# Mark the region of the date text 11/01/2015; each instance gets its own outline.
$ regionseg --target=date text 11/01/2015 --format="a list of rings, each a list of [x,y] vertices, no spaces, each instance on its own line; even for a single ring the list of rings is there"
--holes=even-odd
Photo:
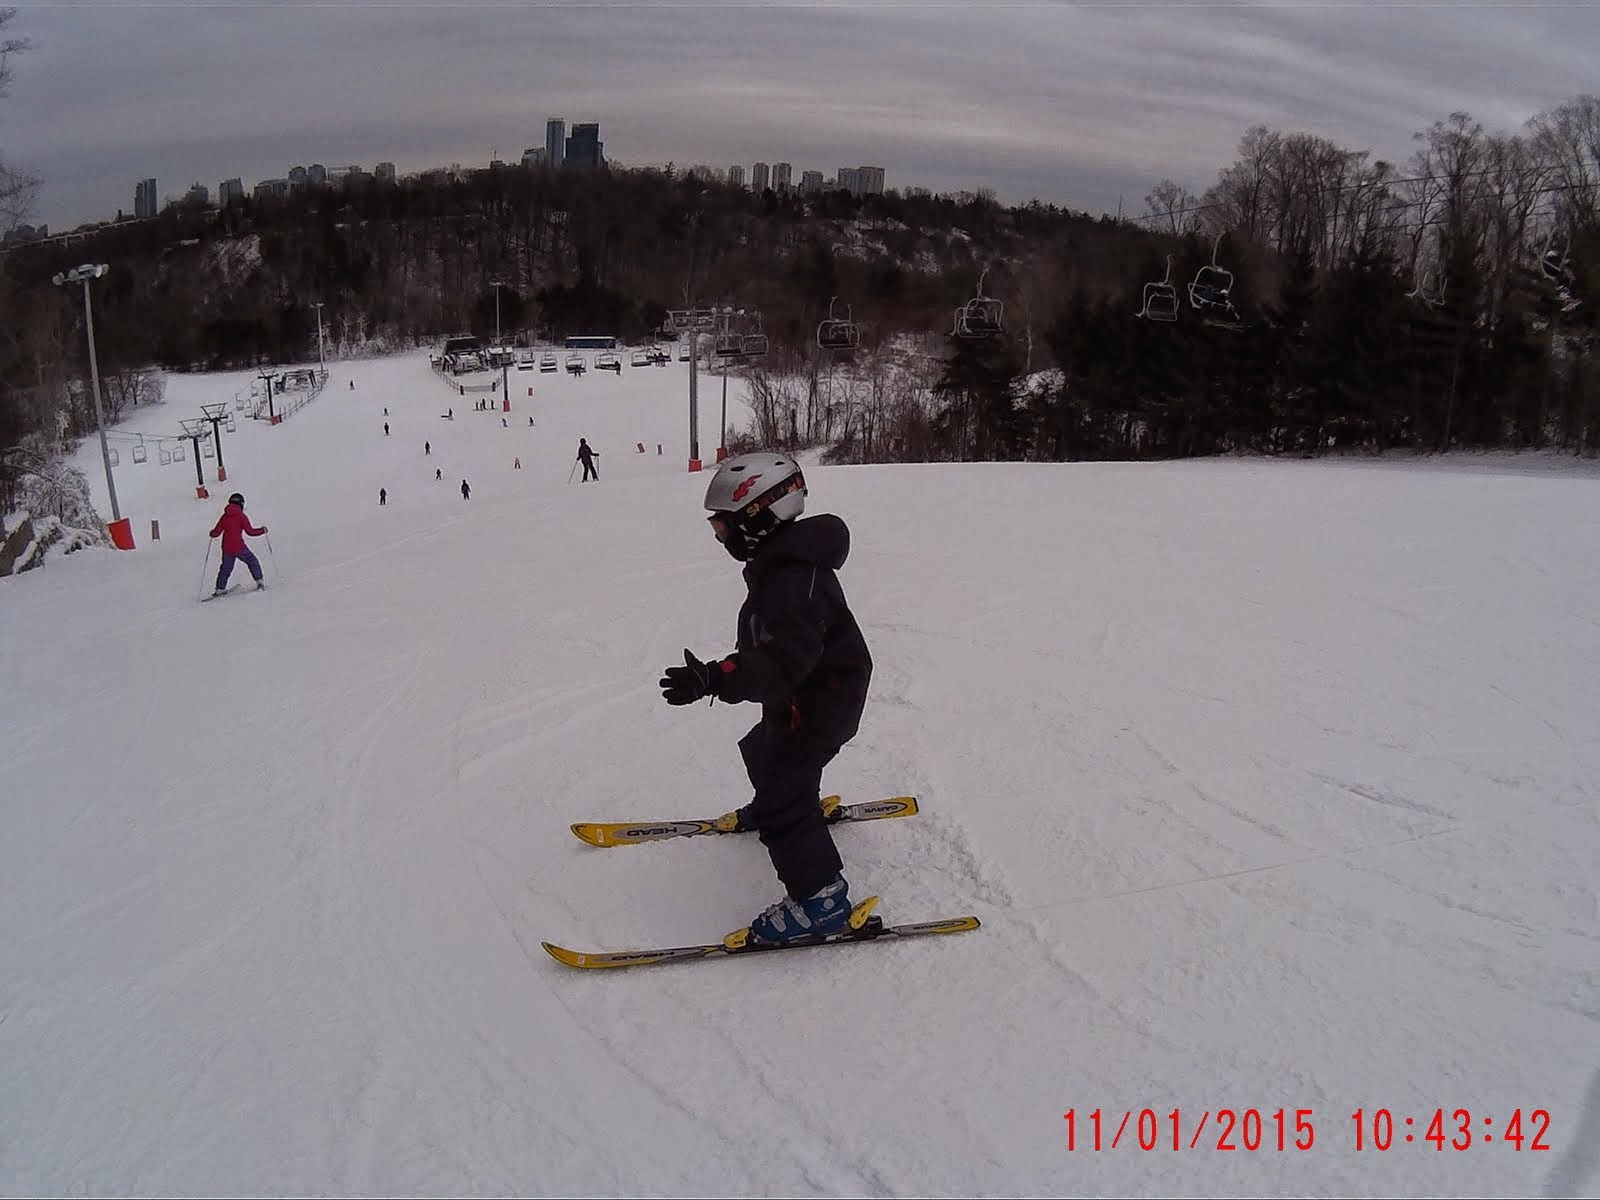
[[[1147,1152],[1158,1150],[1274,1151],[1309,1150],[1317,1144],[1316,1115],[1312,1108],[1261,1110],[1255,1108],[1206,1110],[1196,1117],[1178,1107],[1161,1114],[1154,1109],[1104,1110],[1099,1108],[1080,1114],[1073,1108],[1062,1114],[1068,1128],[1068,1149],[1107,1150],[1126,1144]],[[1506,1146],[1514,1150],[1549,1151],[1550,1114],[1544,1109],[1515,1109],[1503,1119],[1464,1108],[1448,1110],[1442,1106],[1416,1115],[1396,1115],[1390,1108],[1358,1109],[1349,1115],[1354,1135],[1345,1145],[1357,1151],[1385,1151],[1408,1144],[1463,1151],[1476,1146]]]

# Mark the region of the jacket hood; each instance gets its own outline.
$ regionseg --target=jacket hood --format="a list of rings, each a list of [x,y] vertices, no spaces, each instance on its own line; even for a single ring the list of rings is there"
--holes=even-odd
[[[781,561],[800,562],[836,570],[841,568],[847,559],[850,547],[850,533],[844,521],[834,514],[821,514],[795,520],[773,532],[762,545],[751,566],[767,566]]]

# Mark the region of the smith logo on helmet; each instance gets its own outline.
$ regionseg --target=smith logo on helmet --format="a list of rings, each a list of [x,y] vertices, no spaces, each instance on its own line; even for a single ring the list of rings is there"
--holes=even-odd
[[[746,517],[754,517],[777,502],[781,498],[795,492],[804,490],[805,486],[803,478],[796,474],[747,506],[744,510]]]
[[[731,498],[732,502],[740,503],[752,488],[754,484],[761,476],[757,474],[748,477],[739,484],[734,491]]]

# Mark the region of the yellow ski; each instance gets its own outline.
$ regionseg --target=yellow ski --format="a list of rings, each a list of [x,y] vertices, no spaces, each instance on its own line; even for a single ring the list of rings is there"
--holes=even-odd
[[[977,930],[981,922],[974,915],[935,921],[889,926],[877,915],[869,915],[878,902],[878,897],[868,897],[852,909],[852,926],[834,934],[776,945],[749,941],[744,929],[729,935],[725,941],[695,946],[612,952],[579,952],[547,942],[541,944],[559,962],[569,967],[585,969],[601,969],[653,965],[697,959],[845,945]],[[854,924],[859,913],[863,918],[858,926]]]
[[[744,831],[719,827],[718,818],[608,823],[589,822],[575,823],[570,828],[578,838],[592,846],[607,847],[676,838],[739,832]],[[877,801],[843,804],[837,795],[822,799],[823,812],[830,824],[914,816],[919,810],[916,798],[909,796],[895,797]]]

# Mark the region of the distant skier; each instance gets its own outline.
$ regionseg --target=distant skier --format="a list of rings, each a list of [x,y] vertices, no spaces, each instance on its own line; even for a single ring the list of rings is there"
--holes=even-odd
[[[851,910],[841,859],[819,803],[822,770],[857,733],[874,664],[836,575],[849,553],[849,530],[838,516],[821,515],[800,521],[807,489],[799,464],[786,455],[759,452],[726,460],[711,481],[704,499],[713,533],[735,560],[743,562],[748,595],[739,613],[735,652],[716,662],[701,662],[686,648],[683,665],[668,668],[659,682],[667,704],[688,705],[708,696],[727,702],[760,702],[763,717],[738,743],[755,795],[750,803],[717,819],[720,830],[757,830],[787,894],[730,939],[780,943],[844,929]]]
[[[254,528],[245,512],[243,494],[235,492],[229,498],[224,512],[210,532],[210,538],[222,538],[222,558],[213,595],[224,594],[236,560],[242,560],[253,578],[258,590],[264,588],[262,568],[257,558],[244,542],[245,535],[262,536],[268,533],[267,527]]]
[[[580,482],[588,481],[592,478],[598,482],[598,473],[592,459],[598,455],[589,446],[585,438],[580,438],[580,443],[577,454],[578,460],[583,464],[583,474]]]
[[[528,422],[529,426],[532,427],[534,426],[534,418],[530,415]]]
[[[521,469],[520,457],[516,457],[514,460],[514,469]]]
[[[436,481],[442,481],[442,468],[436,468]]]
[[[390,426],[387,420],[384,424],[384,431],[386,436],[390,436]]]
[[[502,424],[503,428],[508,427],[507,419],[503,417],[502,420]]]
[[[355,385],[353,379],[349,381],[349,386],[350,390],[355,390]]]
[[[431,442],[425,441],[425,456],[431,455]]]
[[[383,414],[386,418],[389,416],[389,411],[386,405],[383,410]]]
[[[380,506],[386,506],[386,489],[380,488],[379,498],[380,496]]]
[[[461,493],[464,500],[470,499],[470,488],[467,481],[464,478],[461,484]]]

